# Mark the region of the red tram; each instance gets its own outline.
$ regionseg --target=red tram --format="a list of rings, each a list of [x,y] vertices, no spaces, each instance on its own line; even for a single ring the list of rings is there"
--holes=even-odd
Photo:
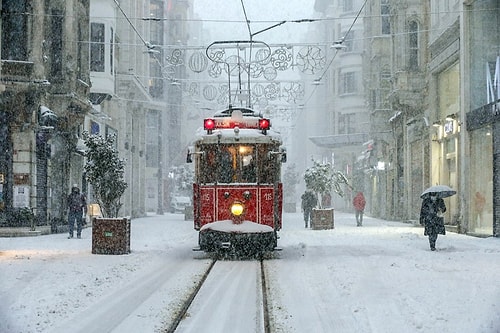
[[[277,247],[278,232],[282,226],[282,197],[281,164],[286,161],[286,153],[279,133],[272,130],[270,120],[250,108],[231,107],[218,112],[211,118],[204,119],[204,125],[197,134],[192,151],[188,152],[187,162],[195,162],[195,179],[193,188],[194,227],[199,233],[199,250],[207,252],[216,252],[226,249],[247,254],[273,250]]]

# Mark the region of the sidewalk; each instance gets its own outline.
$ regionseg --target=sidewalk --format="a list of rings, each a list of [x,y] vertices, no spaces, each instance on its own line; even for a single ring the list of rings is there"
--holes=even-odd
[[[49,226],[37,226],[34,231],[31,231],[29,227],[0,227],[0,237],[27,237],[34,236],[47,235],[51,233],[51,227]]]

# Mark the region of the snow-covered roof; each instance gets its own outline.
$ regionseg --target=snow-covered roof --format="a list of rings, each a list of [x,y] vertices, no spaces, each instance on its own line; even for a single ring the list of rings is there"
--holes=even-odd
[[[214,117],[230,117],[234,111],[240,111],[242,115],[246,117],[249,116],[260,117],[260,113],[252,109],[248,108],[232,107],[232,108],[219,111],[217,111],[214,115]]]
[[[196,133],[196,141],[202,141],[205,143],[268,143],[275,142],[281,144],[282,141],[279,132],[272,130],[270,120],[262,117],[260,113],[248,108],[230,108],[216,112],[212,118],[205,118],[203,127],[198,129]]]
[[[268,143],[273,142],[281,143],[282,141],[279,132],[272,130],[268,130],[267,134],[263,134],[260,130],[254,129],[238,129],[237,133],[236,135],[235,129],[220,129],[214,130],[211,134],[207,134],[207,131],[200,127],[195,134],[195,141],[199,141],[201,140],[205,143],[233,143],[236,141],[243,143]]]
[[[360,146],[364,143],[369,140],[369,134],[365,133],[353,133],[349,134],[345,134],[333,135],[321,136],[309,137],[309,139],[315,144],[320,147],[331,148],[337,148],[347,146],[353,146],[360,145]]]

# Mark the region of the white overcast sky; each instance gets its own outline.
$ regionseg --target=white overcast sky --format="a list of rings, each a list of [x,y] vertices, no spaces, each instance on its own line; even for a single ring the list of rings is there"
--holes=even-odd
[[[241,0],[222,0],[218,1],[200,0],[194,0],[193,9],[196,16],[203,20],[203,31],[210,31],[210,34],[205,34],[203,42],[211,42],[215,40],[249,40],[249,32],[246,23]],[[315,18],[313,8],[314,4],[314,0],[243,0],[244,5],[252,33],[265,29],[281,21],[290,21],[304,19]],[[303,42],[304,35],[311,27],[314,23],[298,23],[289,22],[255,36],[253,40],[261,40],[267,43],[294,43]]]

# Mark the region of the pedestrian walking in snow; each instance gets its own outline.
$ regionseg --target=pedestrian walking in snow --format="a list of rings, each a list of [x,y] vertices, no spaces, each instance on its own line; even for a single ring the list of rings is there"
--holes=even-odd
[[[438,235],[439,234],[445,235],[446,231],[445,230],[443,214],[446,212],[446,207],[443,199],[438,197],[437,193],[431,193],[429,196],[424,198],[422,204],[420,215],[420,224],[424,226],[424,235],[428,237],[431,251],[435,251],[435,246]]]
[[[306,228],[307,228],[311,219],[311,216],[312,210],[317,204],[317,199],[315,195],[312,191],[308,190],[307,190],[302,194],[301,199],[302,199],[301,206],[304,215],[305,227]]]
[[[353,205],[355,210],[355,214],[357,225],[357,227],[362,226],[364,210],[365,209],[366,201],[364,196],[362,192],[358,192],[354,198],[353,199]]]
[[[475,194],[474,204],[475,220],[476,221],[473,221],[478,227],[481,226],[483,214],[483,212],[486,202],[486,198],[478,190]]]
[[[68,214],[69,238],[73,238],[74,232],[74,226],[76,221],[77,229],[77,238],[81,238],[81,234],[83,221],[83,214],[86,213],[86,199],[85,195],[80,193],[80,190],[75,183],[72,188],[71,192],[68,196],[67,201],[69,211]]]

